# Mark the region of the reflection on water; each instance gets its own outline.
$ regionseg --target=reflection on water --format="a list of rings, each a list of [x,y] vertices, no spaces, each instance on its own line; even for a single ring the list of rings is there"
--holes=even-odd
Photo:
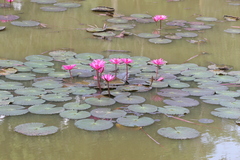
[[[6,58],[18,60],[23,60],[27,55],[40,54],[52,50],[62,48],[68,48],[73,49],[77,53],[100,53],[107,57],[114,53],[102,52],[106,50],[129,50],[131,56],[145,56],[152,59],[161,58],[166,60],[170,63],[182,63],[195,55],[204,52],[210,53],[207,55],[201,55],[188,61],[190,62],[205,66],[211,62],[218,64],[230,64],[234,66],[236,70],[240,70],[239,61],[240,57],[239,50],[240,37],[236,34],[230,34],[222,31],[233,26],[240,26],[240,21],[232,22],[225,22],[222,15],[239,15],[239,6],[231,6],[225,1],[207,0],[186,0],[177,2],[173,2],[150,0],[137,0],[125,1],[113,0],[109,1],[103,0],[90,1],[92,0],[79,1],[83,5],[79,8],[70,9],[65,12],[57,13],[44,12],[39,9],[41,5],[25,0],[13,2],[13,9],[1,9],[1,14],[8,15],[19,15],[21,20],[35,20],[48,26],[45,28],[24,28],[13,26],[9,22],[0,24],[7,27],[6,31],[1,31],[1,47],[0,54],[1,58]],[[29,114],[22,116],[0,118],[0,127],[1,133],[0,140],[1,144],[0,146],[1,152],[0,159],[9,160],[41,159],[48,160],[54,159],[63,160],[67,159],[104,160],[132,160],[136,159],[141,160],[170,160],[174,159],[187,160],[218,160],[222,159],[233,160],[240,159],[240,155],[238,151],[240,143],[239,138],[240,130],[233,120],[222,120],[209,114],[218,105],[207,105],[202,102],[199,106],[190,108],[191,113],[182,118],[189,120],[204,118],[208,118],[216,120],[213,124],[203,125],[195,125],[167,117],[163,115],[148,115],[160,120],[151,126],[145,127],[144,130],[156,140],[161,143],[164,147],[160,147],[153,142],[148,136],[139,130],[114,127],[108,131],[98,132],[89,132],[75,128],[73,120],[63,119],[57,115],[37,115]],[[144,13],[152,15],[161,14],[167,15],[169,21],[179,19],[190,21],[196,21],[196,17],[200,15],[219,18],[218,22],[205,22],[213,26],[213,28],[202,32],[197,32],[200,39],[206,38],[208,42],[203,44],[192,44],[183,39],[174,41],[171,44],[161,45],[150,44],[147,40],[135,36],[123,38],[114,38],[109,41],[94,38],[84,30],[90,25],[95,25],[102,26],[109,17],[101,16],[96,13],[92,13],[90,9],[100,5],[110,6],[115,8],[117,13],[128,16],[135,13]],[[15,133],[12,129],[21,123],[40,122],[60,127],[60,131],[54,135],[43,137],[29,137]],[[161,127],[185,126],[197,129],[202,133],[200,138],[189,140],[171,140],[158,135],[156,131]],[[156,28],[156,24],[143,24],[137,23],[137,27],[129,31],[137,34],[145,32],[152,33]],[[147,98],[147,103],[159,106],[163,106],[162,98],[152,91],[143,95]],[[80,97],[76,97],[76,102],[80,101]],[[174,31],[168,30],[169,34]]]

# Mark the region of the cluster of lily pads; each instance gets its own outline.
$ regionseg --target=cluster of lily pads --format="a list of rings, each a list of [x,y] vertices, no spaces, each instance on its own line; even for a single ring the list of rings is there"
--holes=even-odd
[[[95,53],[77,53],[70,51],[59,50],[49,52],[49,56],[45,55],[33,55],[27,56],[25,62],[13,60],[0,60],[1,71],[0,96],[0,115],[5,116],[14,116],[26,114],[59,114],[62,118],[75,121],[75,126],[81,129],[92,131],[100,131],[112,128],[115,123],[128,127],[144,127],[156,123],[156,119],[151,118],[152,114],[166,115],[168,117],[181,116],[191,113],[188,107],[197,107],[200,100],[207,103],[221,106],[213,110],[211,114],[220,118],[238,119],[240,114],[239,102],[240,90],[233,91],[228,90],[227,85],[239,83],[240,74],[237,70],[229,72],[224,75],[217,75],[206,68],[192,63],[178,64],[169,64],[161,66],[157,73],[157,77],[162,77],[163,80],[159,81],[152,78],[156,76],[156,67],[148,57],[137,56],[133,56],[123,53],[118,53],[112,54],[105,58],[103,55]],[[104,74],[116,74],[115,65],[110,63],[110,58],[130,58],[134,61],[129,66],[129,77],[127,81],[125,77],[126,75],[125,65],[118,65],[117,72],[117,78],[110,82],[111,96],[109,97],[107,90],[99,93],[98,82],[92,78],[96,74],[89,64],[95,59],[100,59],[106,61]],[[57,126],[49,126],[45,127],[45,124],[38,122],[30,122],[32,123],[21,124],[15,127],[15,131],[26,135],[33,136],[47,135],[55,133],[59,130]],[[192,128],[180,126],[173,128],[170,127],[157,129],[157,132],[163,136],[174,139],[187,139],[194,138],[200,135],[200,132]],[[148,92],[153,89],[157,89],[156,96],[162,98],[165,105],[158,106],[151,104],[145,103],[146,98],[138,95],[142,92]],[[70,73],[62,69],[61,64],[76,64],[75,69],[72,70],[73,81],[71,78]],[[200,119],[199,123],[212,123],[212,119]],[[101,81],[101,89],[107,89],[106,82]],[[24,82],[28,82],[28,86],[24,86]],[[60,106],[58,102],[62,102]]]

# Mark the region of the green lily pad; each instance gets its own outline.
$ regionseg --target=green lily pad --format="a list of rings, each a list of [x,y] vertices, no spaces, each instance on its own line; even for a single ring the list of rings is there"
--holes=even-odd
[[[160,67],[164,70],[168,69],[173,70],[178,70],[183,71],[188,69],[190,67],[180,64],[167,64],[169,65],[164,65]]]
[[[78,119],[82,119],[90,117],[91,115],[90,113],[86,111],[82,111],[78,112],[77,110],[66,110],[68,111],[64,111],[59,114],[61,117],[71,119],[76,119],[74,120]]]
[[[240,100],[237,100],[232,102],[230,101],[231,102],[227,101],[221,101],[219,104],[222,106],[229,108],[236,108],[240,109]]]
[[[64,111],[64,108],[62,107],[54,107],[57,105],[49,104],[40,104],[38,105],[34,105],[28,108],[29,112],[36,114],[56,114],[60,113]]]
[[[169,39],[156,38],[152,38],[154,39],[149,39],[149,42],[157,44],[165,44],[170,43],[173,41]]]
[[[138,18],[152,18],[152,16],[147,14],[132,14],[129,16],[133,17]]]
[[[23,62],[14,60],[0,60],[0,66],[3,67],[13,67],[21,65],[23,65]]]
[[[226,86],[221,85],[217,84],[203,84],[198,86],[199,88],[208,89],[215,91],[221,91],[228,90],[228,87]]]
[[[45,102],[46,101],[42,99],[38,99],[40,98],[36,96],[15,96],[17,97],[13,97],[13,102],[14,100],[13,104],[20,105],[34,105],[41,104]]]
[[[178,106],[165,106],[161,107],[158,107],[158,112],[161,113],[171,115],[184,115],[190,113],[190,111],[186,108]]]
[[[209,123],[213,123],[215,121],[211,119],[202,118],[204,119],[199,119],[198,122],[208,124]]]
[[[161,128],[156,132],[159,134],[165,137],[172,139],[190,139],[195,138],[199,136],[200,136],[200,132],[199,132],[196,130],[192,128],[186,127],[182,127],[180,126],[178,127],[173,128],[169,127],[165,128]]]
[[[240,97],[240,93],[235,91],[217,91],[215,92],[219,95],[222,95],[232,97]]]
[[[145,38],[157,38],[161,36],[159,34],[145,33],[141,33],[137,35],[138,37]]]
[[[118,123],[124,126],[131,127],[139,127],[148,126],[154,123],[154,120],[152,118],[148,117],[142,117],[138,118],[140,117],[133,115],[126,115],[128,116],[118,118],[117,120],[117,124]]]
[[[82,119],[84,120],[79,120],[74,123],[76,127],[82,129],[90,131],[100,131],[109,129],[113,127],[113,123],[111,121],[103,120],[99,120],[95,121],[94,119]]]
[[[199,20],[204,21],[217,21],[217,18],[211,17],[198,17],[195,19]]]
[[[72,99],[72,97],[64,95],[58,94],[48,94],[40,96],[43,98],[41,99],[44,99],[48,101],[61,102],[68,101]]]
[[[99,118],[104,118],[109,119],[122,117],[126,115],[127,113],[125,111],[121,110],[112,110],[112,112],[110,108],[98,108],[96,109],[95,109],[90,112],[92,116]]]
[[[168,83],[166,82],[159,81],[155,81],[152,83],[152,87],[155,88],[163,88],[168,87]]]
[[[157,111],[157,106],[149,104],[143,104],[141,105],[129,105],[128,108],[129,110],[140,113],[151,113]]]
[[[15,66],[17,67],[13,67],[15,68],[20,72],[29,72],[34,68],[27,66]]]
[[[43,55],[32,55],[25,57],[26,60],[31,61],[51,61],[54,59],[52,57]]]
[[[185,91],[183,91],[179,89],[162,89],[158,91],[161,91],[156,93],[159,95],[165,97],[180,97],[189,96],[189,93]]]
[[[115,23],[127,23],[128,21],[129,20],[118,18],[110,18],[112,19],[107,19],[108,22]]]
[[[13,97],[14,96],[10,93],[12,92],[6,91],[0,91],[0,99],[2,100],[6,100]]]
[[[177,79],[179,79],[181,81],[192,81],[196,78],[193,77],[181,76],[177,77]]]
[[[73,110],[85,110],[91,108],[91,105],[85,103],[81,104],[80,104],[76,102],[68,102],[70,103],[66,103],[62,106],[66,109]]]
[[[0,106],[0,115],[11,116],[22,115],[28,113],[28,111],[25,107],[18,105],[6,105],[4,106]]]
[[[239,80],[240,79],[232,76],[222,75],[214,75],[216,76],[209,78],[212,80],[222,82],[226,82],[224,83],[230,82],[234,82]]]
[[[215,74],[213,72],[207,71],[203,71],[199,70],[201,71],[197,70],[198,71],[194,70],[185,70],[187,71],[183,71],[181,74],[185,76],[192,76],[196,78],[206,78],[213,77]]]
[[[41,4],[52,4],[58,2],[55,0],[31,0],[31,2],[35,2]]]
[[[66,3],[55,3],[54,6],[60,7],[73,8],[80,7],[81,5],[82,4],[74,3],[68,3],[64,2]]]
[[[108,29],[113,28],[117,28],[118,30],[121,29],[119,30],[126,29],[132,29],[136,26],[132,24],[116,24],[118,25],[113,25],[109,27],[108,28]]]
[[[191,32],[180,32],[178,33],[174,33],[178,36],[183,37],[197,37],[198,35],[198,34]]]
[[[92,97],[94,98],[89,98],[85,99],[85,102],[88,104],[96,106],[109,106],[115,104],[116,101],[113,99],[104,97],[100,98],[96,98]]]
[[[123,95],[128,96],[132,94],[129,92],[123,92],[116,90],[111,90],[110,93],[111,95],[117,97],[115,96]],[[104,91],[100,94],[104,95],[108,95],[108,91]]]
[[[0,21],[2,21],[6,22],[16,20],[20,18],[19,16],[15,15],[0,15]]]
[[[17,26],[25,27],[29,27],[38,26],[40,23],[36,21],[12,21],[11,24]]]
[[[235,99],[231,97],[227,96],[219,95],[212,95],[208,96],[203,96],[199,98],[203,100],[203,102],[211,104],[221,104],[219,103],[223,101],[234,102],[235,100]]]
[[[22,83],[18,82],[1,82],[0,85],[0,89],[7,90],[15,90],[21,88],[23,88],[24,87]]]
[[[40,88],[50,89],[59,88],[63,86],[64,85],[60,83],[60,82],[52,80],[41,80],[43,81],[38,81],[32,84],[32,86],[34,86]]]
[[[218,117],[232,119],[239,119],[240,115],[240,109],[236,108],[217,108],[213,111],[211,111],[211,114]]]
[[[72,94],[77,95],[89,95],[97,92],[97,90],[92,88],[86,87],[76,87],[72,89]]]
[[[72,93],[72,92],[71,88],[66,87],[64,88],[56,88],[50,91],[53,93],[58,94],[62,94],[67,95],[71,93]]]
[[[70,51],[61,50],[57,50],[55,51],[49,52],[49,55],[53,57],[55,59],[62,60],[66,60],[74,57],[77,53]]]
[[[70,78],[70,76],[69,72],[61,71],[57,72],[50,72],[48,75],[48,76],[58,78]]]
[[[148,86],[144,86],[134,85],[127,85],[123,86],[119,86],[118,85],[117,90],[127,92],[132,92],[130,91],[139,92],[145,92],[151,90],[152,88]]]
[[[14,128],[14,131],[28,136],[43,136],[53,134],[57,132],[58,131],[58,127],[53,126],[43,127],[46,125],[43,123],[27,123],[19,125]]]
[[[204,29],[208,29],[213,28],[209,25],[190,25],[191,28]]]
[[[168,82],[168,83],[171,88],[186,88],[191,86],[187,83],[185,83],[175,80],[171,81]]]
[[[31,96],[43,95],[47,93],[45,90],[41,88],[27,87],[28,88],[24,88],[18,89],[14,91],[16,94],[25,95],[33,95]]]
[[[112,37],[116,35],[116,34],[110,31],[106,32],[94,33],[93,34],[94,36],[101,37]]]
[[[45,61],[27,61],[29,62],[25,62],[24,65],[35,68],[43,68],[51,66],[54,66],[54,63]]]
[[[174,106],[187,107],[191,107],[199,105],[199,102],[198,101],[191,98],[172,98],[172,100],[167,99],[163,100],[164,103],[170,105]]]
[[[38,73],[50,73],[55,71],[55,69],[53,68],[49,68],[45,67],[47,68],[36,68],[32,69],[33,72]]]
[[[139,104],[145,102],[145,98],[138,96],[127,96],[121,95],[114,98],[114,101],[115,99],[118,103],[127,104]]]
[[[227,29],[223,31],[225,32],[235,34],[239,34],[240,33],[240,29]]]
[[[181,90],[186,91],[192,96],[203,96],[212,95],[216,92],[210,89],[196,88],[185,88]]]
[[[24,81],[31,80],[35,79],[35,74],[27,73],[19,73],[15,74],[10,74],[5,76],[6,78],[14,80]]]
[[[62,7],[48,6],[46,7],[41,7],[40,9],[44,11],[56,12],[60,12],[68,10],[66,9],[68,8]]]

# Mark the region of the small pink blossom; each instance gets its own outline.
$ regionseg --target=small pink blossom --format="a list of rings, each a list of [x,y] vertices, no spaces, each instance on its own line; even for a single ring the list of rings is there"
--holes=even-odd
[[[112,58],[111,60],[110,58],[110,62],[114,64],[119,64],[123,61],[119,58]]]
[[[160,59],[156,59],[151,61],[153,63],[157,65],[162,65],[167,63],[167,61],[166,61],[161,58]]]
[[[106,74],[102,76],[102,79],[108,82],[109,82],[115,79],[115,76],[110,74]]]
[[[132,63],[134,61],[132,59],[128,58],[122,58],[121,61],[126,64]]]
[[[105,65],[106,62],[100,59],[96,59],[95,61],[94,59],[92,63],[90,63],[90,66],[94,69],[98,71],[100,70],[104,70],[102,69],[106,66]]]
[[[164,77],[159,77],[161,78],[157,79],[157,81],[161,81],[164,80]]]
[[[11,3],[12,2],[15,0],[6,0]]]
[[[93,79],[96,80],[98,79],[97,76],[93,76]]]
[[[153,19],[156,23],[158,21],[167,19],[167,16],[165,15],[155,15],[153,18]]]
[[[62,65],[62,68],[65,70],[70,70],[75,69],[73,68],[77,65],[75,64],[71,64],[73,65]]]

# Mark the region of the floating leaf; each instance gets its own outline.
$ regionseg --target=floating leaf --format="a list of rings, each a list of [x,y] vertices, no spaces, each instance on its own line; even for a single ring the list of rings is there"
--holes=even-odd
[[[25,95],[30,95],[34,96],[37,95],[35,96],[39,95],[43,95],[47,93],[44,89],[40,88],[28,87],[29,88],[24,88],[18,89],[14,91],[16,94]]]
[[[86,111],[82,111],[78,112],[77,110],[67,110],[69,111],[64,111],[60,113],[60,116],[64,118],[72,119],[76,119],[74,120],[78,119],[82,119],[90,117],[91,115],[90,113]]]
[[[95,109],[90,112],[92,116],[100,118],[105,118],[109,119],[122,117],[126,115],[127,113],[125,111],[121,110],[112,110],[112,112],[110,108],[98,108],[96,109]]]
[[[145,38],[157,38],[161,36],[159,34],[145,33],[141,33],[137,35],[138,37]]]
[[[135,91],[136,92],[143,92],[151,90],[153,88],[146,86],[132,85],[127,85],[123,86],[119,86],[118,85],[117,90],[127,92]]]
[[[161,91],[156,93],[159,95],[165,97],[180,97],[189,96],[189,93],[185,91],[183,91],[179,89],[162,89],[158,91]]]
[[[15,68],[3,68],[5,69],[0,69],[0,75],[7,75],[16,73],[18,70]]]
[[[108,28],[108,29],[115,28],[119,30],[126,29],[132,29],[136,26],[132,24],[119,24],[117,25],[113,25],[109,27]]]
[[[38,73],[48,73],[53,72],[56,70],[53,68],[49,68],[45,67],[47,68],[36,68],[32,69],[33,72]]]
[[[204,21],[217,21],[217,18],[211,17],[198,17],[195,19],[199,20]]]
[[[28,113],[28,111],[25,107],[18,105],[6,105],[4,106],[0,106],[0,115],[11,116],[22,115]]]
[[[5,76],[6,78],[14,80],[24,81],[31,80],[35,79],[35,74],[27,73],[19,73],[15,74],[10,74]]]
[[[32,84],[34,86],[40,88],[51,89],[58,88],[63,86],[60,82],[51,80],[41,80],[43,81],[38,81]]]
[[[118,53],[114,54],[110,54],[109,57],[110,58],[129,58],[132,57],[128,54],[120,53],[116,54]]]
[[[82,4],[74,3],[55,3],[54,6],[60,7],[73,8],[80,7],[81,5]]]
[[[203,96],[199,98],[203,100],[203,102],[211,104],[220,104],[220,102],[225,101],[231,102],[235,101],[235,99],[231,97],[227,96],[219,95],[212,95],[208,96]]]
[[[235,34],[239,34],[240,33],[240,29],[227,29],[223,31],[225,32]]]
[[[100,131],[109,129],[113,127],[113,123],[111,121],[103,120],[99,120],[95,121],[94,119],[82,119],[84,120],[79,120],[74,123],[76,127],[82,129],[90,131]]]
[[[58,72],[50,72],[48,75],[48,76],[58,78],[70,78],[70,76],[69,72],[60,71]]]
[[[133,17],[138,18],[152,18],[152,16],[147,14],[132,14],[129,16]]]
[[[53,134],[57,132],[58,131],[58,127],[53,126],[43,127],[46,125],[43,123],[24,123],[26,124],[22,124],[15,127],[14,130],[15,131],[22,134],[29,136],[43,136]]]
[[[62,107],[54,107],[57,105],[49,104],[40,104],[38,105],[34,105],[28,108],[29,112],[36,114],[56,114],[60,113],[64,111],[64,108]]]
[[[165,38],[170,39],[181,39],[182,37],[181,36],[173,35],[166,35]]]
[[[19,19],[19,16],[13,15],[0,15],[0,21],[5,22],[11,21]],[[0,7],[1,7],[1,6],[0,5]]]
[[[198,35],[198,34],[190,32],[180,32],[178,33],[174,33],[178,36],[183,37],[197,37]]]
[[[232,76],[222,75],[216,75],[216,76],[209,78],[212,80],[218,81],[221,82],[234,82],[239,80],[240,79]]]
[[[207,71],[203,71],[199,70],[201,71],[197,70],[198,71],[194,70],[187,70],[180,73],[183,75],[188,76],[192,76],[196,78],[206,78],[213,77],[215,74],[213,72]]]
[[[114,8],[103,6],[97,6],[99,7],[94,7],[96,8],[91,9],[92,11],[101,12],[113,12],[116,10]]]
[[[236,108],[217,108],[213,111],[211,111],[211,114],[218,117],[232,119],[239,119],[240,115],[240,109]]]
[[[20,105],[34,105],[41,104],[45,102],[46,101],[42,99],[38,99],[40,98],[36,96],[15,96],[17,97],[13,97],[13,101],[14,100],[13,104]]]
[[[18,66],[23,64],[23,62],[14,60],[0,60],[0,66],[3,67],[13,67]]]
[[[89,98],[85,99],[85,102],[91,105],[98,106],[109,106],[115,104],[115,100],[110,98],[102,97],[100,98]]]
[[[141,127],[150,125],[154,123],[154,120],[151,118],[147,117],[143,117],[139,118],[138,116],[130,115],[126,115],[128,116],[118,118],[117,120],[117,124],[118,123],[124,126],[133,127]]]
[[[240,95],[240,93],[235,91],[217,91],[215,92],[219,95],[222,95],[232,97],[239,97]]]
[[[111,90],[110,93],[111,95],[116,97],[117,96],[121,95],[128,96],[132,94],[129,92],[124,92],[116,90]],[[108,91],[104,91],[100,94],[104,95],[108,95]]]
[[[168,83],[170,87],[175,88],[184,88],[189,87],[191,86],[187,83],[179,82],[181,81],[171,80],[173,81],[169,81]]]
[[[128,21],[129,20],[118,18],[110,18],[112,19],[107,19],[108,22],[115,23],[127,23]]]
[[[92,94],[97,92],[97,90],[92,88],[86,87],[76,87],[72,89],[72,94],[77,95],[85,95]]]
[[[93,33],[94,36],[103,37],[112,37],[116,35],[115,33],[109,31],[107,32]]]
[[[26,60],[31,61],[51,61],[54,59],[52,57],[43,55],[32,55],[25,57]]]
[[[44,68],[50,66],[54,66],[54,63],[45,61],[27,61],[29,62],[25,62],[24,65],[35,68]]]
[[[196,88],[185,88],[181,90],[186,91],[192,96],[203,96],[212,95],[216,92],[210,89]]]
[[[64,7],[59,7],[49,6],[47,7],[41,7],[40,9],[44,11],[57,12],[65,11],[68,9]]]
[[[53,57],[55,59],[64,60],[68,59],[73,58],[73,56],[77,54],[77,53],[70,51],[61,50],[57,50],[55,51],[49,52],[49,55]]]
[[[17,89],[22,88],[24,87],[22,83],[18,82],[1,82],[0,85],[0,89],[7,90],[13,90]]]
[[[211,26],[207,25],[189,25],[193,28],[202,29],[208,29],[213,28]]]
[[[73,110],[85,110],[91,108],[91,105],[85,103],[81,104],[80,104],[76,102],[68,102],[70,103],[66,103],[62,106],[66,109]]]
[[[102,59],[105,57],[103,55],[95,53],[82,53],[75,55],[76,58],[87,59],[91,59],[89,60],[96,59]]]
[[[129,105],[128,108],[129,110],[140,113],[151,113],[157,111],[157,106],[149,104],[143,104],[141,105]]]
[[[11,24],[17,26],[25,27],[29,27],[38,26],[40,23],[36,21],[12,21]]]
[[[145,102],[145,98],[138,96],[127,96],[121,95],[116,97],[113,99],[120,103],[125,104],[139,104]]]
[[[172,115],[184,115],[190,113],[190,111],[186,108],[178,106],[165,106],[161,107],[158,107],[158,112],[165,114]]]
[[[173,41],[169,39],[155,38],[151,38],[153,39],[149,39],[149,42],[157,44],[165,44],[170,43]]]
[[[163,102],[169,105],[184,107],[190,107],[199,105],[199,102],[196,100],[189,98],[172,98],[172,100],[166,99],[167,100],[163,100]]]
[[[238,100],[234,101],[230,102],[232,101],[221,101],[219,104],[222,106],[230,108],[236,108],[240,109],[240,100]]]
[[[72,99],[72,97],[64,95],[58,94],[48,94],[40,96],[43,98],[41,99],[44,99],[48,101],[60,102],[67,101],[68,101]]]
[[[217,84],[203,84],[198,86],[199,88],[208,89],[215,91],[221,91],[228,90],[228,87],[226,86],[221,85]]]
[[[159,134],[165,137],[172,139],[190,139],[195,138],[199,136],[200,136],[200,132],[197,131],[197,130],[190,128],[186,127],[182,127],[180,126],[178,127],[173,128],[169,127],[165,128],[161,128],[156,132]]]

